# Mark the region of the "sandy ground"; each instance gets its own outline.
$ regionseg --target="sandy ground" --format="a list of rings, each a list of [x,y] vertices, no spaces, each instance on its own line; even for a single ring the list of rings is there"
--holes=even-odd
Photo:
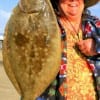
[[[13,86],[6,74],[3,66],[2,59],[2,51],[0,48],[0,100],[20,100],[20,96],[19,95]]]

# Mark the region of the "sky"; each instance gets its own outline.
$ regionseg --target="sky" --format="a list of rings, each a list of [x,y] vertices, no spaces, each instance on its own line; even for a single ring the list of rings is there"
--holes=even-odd
[[[14,7],[18,4],[18,0],[0,0],[0,35],[4,33],[5,26],[11,14]]]
[[[13,8],[17,5],[19,0],[1,0],[0,3],[0,35],[3,34],[4,34],[4,30],[7,22],[12,12]],[[100,18],[100,12],[99,14],[100,10],[100,3],[98,3],[98,4],[94,6],[89,8],[89,9],[91,12],[91,14]]]

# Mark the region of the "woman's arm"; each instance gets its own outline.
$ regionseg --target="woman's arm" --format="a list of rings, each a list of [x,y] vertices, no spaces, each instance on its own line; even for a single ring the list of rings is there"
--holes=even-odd
[[[84,19],[84,25],[83,23],[84,27],[83,31],[84,39],[84,40],[79,41],[77,44],[80,50],[84,55],[89,56],[93,56],[99,54],[100,54],[100,20],[97,18],[93,16],[89,16],[85,21]]]

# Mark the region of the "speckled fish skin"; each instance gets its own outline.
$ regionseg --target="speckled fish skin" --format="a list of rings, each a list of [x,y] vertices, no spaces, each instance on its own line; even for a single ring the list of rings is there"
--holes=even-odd
[[[59,70],[60,63],[61,57],[60,37],[60,33],[56,19],[56,17],[52,8],[51,4],[49,0],[22,0],[14,9],[12,14],[6,26],[5,31],[3,46],[3,57],[4,67],[7,74],[9,78],[10,79],[17,90],[21,95],[23,98],[23,100],[35,100],[39,95],[45,91],[45,90],[55,78]]]

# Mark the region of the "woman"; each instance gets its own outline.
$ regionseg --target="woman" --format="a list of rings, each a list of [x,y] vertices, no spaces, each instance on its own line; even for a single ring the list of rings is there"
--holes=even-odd
[[[97,61],[98,58],[97,57],[100,52],[99,51],[100,44],[98,36],[95,34],[94,30],[97,32],[96,29],[100,30],[100,21],[97,18],[87,15],[85,11],[85,15],[84,12],[88,6],[92,6],[98,2],[98,0],[51,0],[51,2],[57,15],[58,22],[61,32],[61,38],[62,56],[60,70],[58,74],[56,79],[41,96],[36,99],[39,100],[98,100],[100,99],[99,94],[100,96],[100,89],[99,91],[100,85],[100,83],[96,84],[98,87],[99,88],[94,87],[94,82],[95,84],[94,77],[96,80],[96,82],[100,82],[98,80],[100,77],[100,68],[99,68],[97,63],[93,59],[94,57]],[[99,34],[100,34],[100,32],[99,30]],[[95,30],[94,27],[96,28]]]

